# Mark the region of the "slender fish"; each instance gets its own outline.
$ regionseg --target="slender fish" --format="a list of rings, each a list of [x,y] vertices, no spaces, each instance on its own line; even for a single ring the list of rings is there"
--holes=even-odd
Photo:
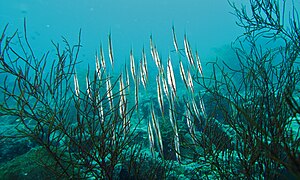
[[[75,94],[77,97],[79,101],[79,99],[80,93],[78,80],[76,71],[75,70],[74,76],[74,80]]]
[[[180,52],[179,51],[178,45],[175,32],[174,24],[172,27],[173,41],[173,42],[175,49],[176,52]]]
[[[163,145],[162,138],[159,125],[158,120],[157,121],[155,114],[153,106],[152,108],[151,114],[152,120],[152,124],[154,128],[156,136],[157,136],[158,140],[159,147],[161,156],[163,157]]]
[[[157,84],[157,89],[158,99],[159,105],[162,115],[164,115],[164,111],[163,98],[162,90],[160,82],[160,78],[158,74],[156,78]]]
[[[168,83],[171,88],[173,95],[176,96],[176,86],[174,74],[173,68],[172,66],[170,57],[168,58],[167,67],[167,77]]]
[[[114,67],[114,63],[113,52],[112,43],[111,36],[110,32],[108,38],[109,52],[109,56],[112,68]]]

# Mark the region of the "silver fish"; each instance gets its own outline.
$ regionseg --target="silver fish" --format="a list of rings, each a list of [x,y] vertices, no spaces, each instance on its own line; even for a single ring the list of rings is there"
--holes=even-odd
[[[130,82],[128,70],[126,64],[125,65],[125,73],[126,75],[125,77],[126,85],[129,93],[130,91]]]
[[[194,87],[192,77],[189,69],[188,72],[188,76],[187,80],[188,82],[188,86],[191,92],[194,93]]]
[[[197,67],[198,71],[201,75],[203,78],[203,71],[200,59],[197,50],[196,53],[196,59]]]
[[[87,93],[89,98],[92,99],[92,94],[91,92],[90,81],[87,73],[86,78]]]
[[[192,140],[195,144],[195,128],[193,120],[192,122],[192,118],[191,116],[189,104],[187,103],[185,115],[186,115],[186,120],[189,131],[192,138]]]
[[[163,157],[163,145],[162,138],[159,125],[158,120],[156,118],[155,113],[153,107],[152,108],[151,114],[152,118],[152,124],[154,128],[156,136],[157,136],[158,140],[159,147],[161,156]]]
[[[106,69],[106,64],[104,56],[104,54],[103,49],[101,44],[100,49],[100,58],[101,66],[105,73]]]
[[[107,90],[106,94],[107,92],[107,97],[109,101],[111,111],[113,108],[113,100],[112,89],[111,82],[110,78],[111,78],[108,74],[106,81],[106,86]]]
[[[130,66],[132,77],[135,83],[136,83],[136,74],[135,63],[132,49],[130,52]]]
[[[182,61],[180,59],[180,74],[183,81],[186,87],[187,89],[188,87],[187,79],[185,73],[185,72]]]
[[[153,157],[155,157],[155,153],[154,146],[155,148],[154,138],[153,131],[150,120],[148,123],[148,134],[150,145],[150,150],[152,154]]]
[[[79,99],[80,93],[78,80],[76,71],[75,70],[74,77],[74,82],[75,94],[77,97],[79,101]]]
[[[161,75],[160,74],[163,86],[163,89],[165,94],[168,99],[169,99],[169,92],[167,82],[165,77]]]
[[[158,74],[156,78],[157,83],[157,87],[158,101],[159,105],[162,115],[164,115],[164,111],[163,98],[162,90],[160,82],[160,78]]]
[[[184,35],[184,47],[186,55],[190,64],[190,65],[194,67],[194,60],[192,54],[191,47],[190,49],[189,43],[187,39],[186,35]]]
[[[101,68],[98,56],[96,55],[95,59],[96,67],[96,72],[99,79],[100,81],[101,79]]]
[[[140,63],[140,76],[143,87],[146,89],[146,77],[145,73],[143,69],[143,61],[141,58]]]
[[[167,67],[167,77],[168,83],[171,88],[173,95],[176,96],[176,84],[174,74],[173,68],[172,66],[170,57],[168,58]]]
[[[172,26],[173,42],[175,49],[176,52],[179,52],[179,50],[176,37],[175,30],[174,26]]]
[[[113,52],[112,43],[111,36],[110,32],[108,38],[109,52],[109,56],[112,68],[114,67],[114,63]]]

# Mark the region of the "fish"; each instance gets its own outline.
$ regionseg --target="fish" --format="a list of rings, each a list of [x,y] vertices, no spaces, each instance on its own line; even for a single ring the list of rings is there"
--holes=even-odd
[[[146,89],[146,75],[143,73],[145,73],[143,69],[143,61],[141,58],[140,63],[140,76],[143,87]]]
[[[164,111],[163,98],[162,90],[160,82],[160,78],[158,74],[156,78],[157,83],[157,87],[158,101],[159,105],[162,115],[164,115]]]
[[[200,119],[200,113],[197,106],[194,98],[193,97],[191,101],[192,103],[192,107],[197,118]]]
[[[136,108],[138,112],[139,96],[138,98],[139,88],[139,78],[140,77],[136,76],[136,83],[134,83],[135,85],[135,98]]]
[[[111,63],[112,69],[114,66],[114,62],[113,53],[112,42],[111,38],[111,34],[110,32],[108,38],[108,42],[109,50],[108,48],[109,52],[109,58]]]
[[[101,68],[98,56],[96,54],[95,60],[96,68],[96,72],[99,79],[99,80],[103,79],[101,77]]]
[[[199,102],[200,104],[200,108],[202,113],[205,119],[206,117],[207,119],[207,116],[204,103],[203,98],[200,98]]]
[[[150,146],[150,150],[153,157],[155,156],[155,152],[154,147],[155,147],[154,138],[153,131],[150,120],[148,123],[148,134],[149,140],[150,144],[149,142]]]
[[[174,134],[174,138],[175,152],[178,163],[179,162],[181,161],[180,150],[179,136],[178,131],[176,119],[174,113],[174,101],[173,96],[170,96],[170,102],[169,115],[169,119],[173,129]]]
[[[111,78],[108,74],[106,81],[106,86],[107,90],[106,94],[107,92],[107,97],[109,101],[110,108],[112,111],[113,107],[113,100],[112,89],[111,82],[110,78]]]
[[[119,111],[120,115],[123,120],[123,124],[124,134],[125,135],[129,132],[130,126],[130,121],[127,120],[130,120],[126,118],[126,116],[127,102],[125,92],[125,88],[123,78],[122,72],[120,75],[119,82],[119,91],[120,95],[119,106]]]
[[[151,34],[150,39],[150,48],[152,57],[159,71],[160,73],[161,71],[161,67],[162,69],[161,64],[161,60],[160,60],[158,52],[156,48],[153,43],[152,36]]]
[[[132,49],[130,52],[130,66],[132,77],[135,83],[136,83],[136,74],[135,63]]]
[[[126,77],[125,75],[125,80],[128,91],[129,93],[130,91],[130,84],[129,75],[126,63],[125,64],[125,73]]]
[[[100,46],[100,58],[101,66],[104,72],[106,71],[106,64],[104,56],[104,54],[103,49],[101,44]]]
[[[155,115],[154,109],[152,105],[151,115],[152,119],[152,124],[154,128],[155,133],[158,139],[158,142],[161,156],[163,157],[164,156],[163,153],[163,145],[162,138],[160,130],[159,123]]]
[[[187,125],[191,136],[192,138],[193,143],[195,144],[195,128],[193,120],[192,122],[192,118],[191,116],[189,104],[187,104],[185,113]]]
[[[180,163],[181,162],[180,147],[179,136],[177,128],[177,125],[176,127],[175,125],[176,129],[174,137],[175,150],[175,154],[178,162]]]
[[[167,77],[168,83],[174,96],[176,96],[176,84],[174,74],[173,68],[171,63],[171,59],[169,56],[167,64]]]
[[[182,61],[180,59],[179,65],[180,63],[180,74],[183,81],[187,89],[188,89],[188,85],[187,80],[185,73],[185,72]]]
[[[75,94],[77,97],[79,101],[79,99],[80,93],[78,80],[76,71],[75,70],[74,77],[74,84]]]
[[[87,90],[87,94],[90,99],[92,99],[92,97],[90,85],[90,81],[87,73],[86,78],[86,82]]]
[[[102,103],[102,102],[101,100],[99,105],[100,107],[100,122],[103,123],[105,118],[104,115],[104,111]]]
[[[200,59],[198,53],[198,51],[196,51],[196,63],[198,71],[201,75],[203,78],[203,71]]]
[[[167,82],[165,77],[160,75],[161,77],[162,82],[163,86],[163,89],[166,96],[168,100],[169,98],[169,92]]]
[[[145,80],[147,83],[148,79],[148,70],[147,63],[146,54],[144,50],[144,49],[143,47],[142,54],[143,68],[142,69],[145,76]]]
[[[176,52],[180,52],[179,51],[178,45],[175,32],[174,24],[172,27],[173,41],[173,42],[175,49]]]
[[[189,69],[187,75],[188,73],[188,77],[187,80],[189,89],[193,94],[194,92],[194,87],[192,77]]]
[[[184,36],[184,47],[186,55],[187,58],[190,64],[190,65],[194,67],[194,60],[192,54],[192,52],[190,48],[189,43],[187,39],[186,34]]]

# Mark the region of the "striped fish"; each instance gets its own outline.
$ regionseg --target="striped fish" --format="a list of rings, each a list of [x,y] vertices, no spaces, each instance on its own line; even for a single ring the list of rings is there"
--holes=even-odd
[[[180,64],[179,62],[180,66],[180,74],[183,81],[187,89],[188,89],[188,85],[187,80],[185,73],[185,72],[182,61],[180,59]]]
[[[169,98],[169,92],[167,82],[165,77],[163,76],[161,76],[162,83],[164,92],[167,98],[168,100]]]
[[[97,77],[98,75],[99,80],[101,80],[101,68],[98,56],[96,55],[95,59],[96,69]]]
[[[106,64],[104,56],[104,54],[103,49],[101,44],[100,49],[100,58],[101,66],[105,73],[106,69]]]
[[[157,75],[156,80],[157,84],[157,88],[158,100],[159,105],[162,115],[164,115],[164,111],[163,98],[162,89],[160,81],[160,79],[159,75]]]
[[[75,94],[77,97],[79,101],[79,99],[80,93],[78,80],[76,71],[75,70],[74,77],[74,84]]]
[[[187,81],[189,89],[193,94],[194,92],[194,87],[192,77],[189,69],[187,75],[188,73],[188,76]]]
[[[153,158],[154,156],[155,158],[155,151],[154,146],[155,148],[154,137],[153,131],[150,120],[148,123],[148,134],[150,145],[150,150]]]
[[[89,98],[92,99],[92,95],[90,85],[90,81],[87,73],[86,78],[86,83],[87,93]]]
[[[178,54],[179,50],[178,45],[176,37],[175,30],[174,26],[172,26],[173,42],[175,49],[175,50]]]
[[[112,69],[114,67],[114,63],[113,52],[112,43],[111,36],[110,32],[108,38],[108,42],[109,50],[108,48],[109,52],[109,58],[111,63]]]
[[[154,128],[155,133],[158,139],[158,142],[161,156],[164,157],[163,149],[163,145],[162,138],[161,134],[158,120],[156,118],[153,106],[152,107],[151,115],[152,119],[152,124]]]
[[[130,66],[132,77],[135,83],[136,83],[136,74],[135,63],[132,49],[130,52]]]
[[[111,78],[108,74],[106,81],[106,89],[107,87],[106,92],[107,90],[106,94],[107,92],[107,97],[109,101],[110,108],[112,111],[113,107],[113,98],[112,89],[110,77]]]
[[[128,91],[129,93],[130,91],[130,82],[129,75],[126,63],[125,64],[125,73],[126,77],[125,75],[125,80]]]
[[[174,74],[173,68],[172,66],[170,57],[168,58],[167,67],[167,77],[168,83],[174,96],[176,96],[176,84]]]
[[[189,45],[189,43],[187,39],[186,35],[184,35],[184,47],[186,55],[190,64],[190,65],[194,67],[194,60],[191,49]]]
[[[203,78],[203,71],[200,59],[197,50],[196,52],[196,62],[198,71],[201,75]]]

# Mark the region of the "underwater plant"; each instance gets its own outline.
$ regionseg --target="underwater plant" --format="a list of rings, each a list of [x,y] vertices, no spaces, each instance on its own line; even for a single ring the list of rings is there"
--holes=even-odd
[[[139,64],[132,49],[129,53],[129,67],[115,74],[106,65],[105,52],[101,46],[95,57],[95,69],[88,68],[84,74],[76,71],[81,45],[81,32],[76,45],[72,45],[63,37],[63,46],[53,42],[57,54],[51,61],[47,52],[41,58],[37,57],[27,38],[26,21],[24,21],[24,36],[17,31],[10,36],[6,35],[6,25],[0,39],[0,52],[1,96],[0,114],[14,118],[19,135],[16,137],[0,136],[1,143],[8,138],[28,138],[39,153],[36,162],[53,174],[52,178],[93,179],[163,179],[187,178],[192,179],[274,179],[294,177],[300,178],[300,119],[299,90],[300,74],[299,65],[300,37],[298,13],[294,5],[287,18],[285,2],[274,0],[251,0],[249,6],[239,6],[229,1],[238,20],[237,24],[245,30],[244,34],[238,38],[232,46],[239,69],[233,69],[228,63],[210,62],[204,68],[197,51],[193,51],[187,36],[184,36],[181,50],[177,39],[174,25],[172,29],[173,42],[178,63],[170,56],[165,62],[161,58],[152,36],[150,36],[150,54],[157,68],[157,76],[149,76],[147,50],[143,48]],[[112,67],[114,67],[114,54],[111,36],[109,34],[107,54]],[[208,66],[213,70],[211,75],[206,75]]]

